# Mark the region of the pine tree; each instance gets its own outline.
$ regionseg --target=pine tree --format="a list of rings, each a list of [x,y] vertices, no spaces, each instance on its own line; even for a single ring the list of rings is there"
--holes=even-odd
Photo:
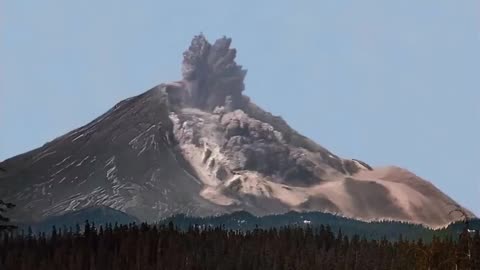
[[[3,231],[10,231],[17,228],[15,225],[9,224],[10,220],[7,216],[4,215],[4,213],[11,209],[15,207],[15,205],[11,203],[0,200],[0,233]],[[0,172],[6,172],[6,170],[4,168],[0,167]]]

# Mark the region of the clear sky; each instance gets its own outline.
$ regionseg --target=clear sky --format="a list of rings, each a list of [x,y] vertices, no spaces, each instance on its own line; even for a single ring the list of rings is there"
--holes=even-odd
[[[405,167],[432,182],[459,202],[480,214],[480,47],[480,0],[338,1],[334,0],[290,1],[269,0],[215,1],[152,1],[94,0],[70,1],[54,0],[30,1],[0,0],[0,160],[34,148],[92,120],[122,99],[138,94],[162,82],[179,79],[181,55],[194,35],[203,32],[211,41],[225,34],[233,38],[233,46],[238,49],[238,62],[248,69],[246,92],[256,103],[287,120],[295,128],[340,156],[360,159],[376,166],[393,164]]]

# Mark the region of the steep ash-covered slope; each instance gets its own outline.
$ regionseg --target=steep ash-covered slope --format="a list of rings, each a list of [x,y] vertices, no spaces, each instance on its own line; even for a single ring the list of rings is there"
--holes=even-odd
[[[231,39],[221,38],[212,45],[201,35],[195,37],[184,55],[181,80],[162,84],[141,95],[122,101],[105,114],[87,125],[58,138],[37,149],[5,161],[0,166],[7,169],[7,174],[0,177],[0,197],[18,204],[13,217],[19,220],[36,220],[87,207],[102,205],[123,211],[144,220],[153,220],[179,213],[201,216],[244,210],[260,215],[291,211],[329,211],[364,220],[381,219],[405,220],[439,227],[462,217],[458,212],[450,213],[456,203],[429,183],[406,171],[395,167],[374,169],[363,161],[341,158],[292,129],[284,120],[263,110],[252,102],[243,94],[246,71],[235,62],[236,51],[230,47]]]

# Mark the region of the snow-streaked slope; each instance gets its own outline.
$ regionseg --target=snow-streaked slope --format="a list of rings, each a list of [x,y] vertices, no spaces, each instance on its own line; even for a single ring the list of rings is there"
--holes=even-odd
[[[1,165],[7,170],[7,174],[0,178],[0,198],[13,202],[17,205],[12,217],[22,220],[38,220],[47,216],[56,215],[94,205],[103,205],[127,212],[142,219],[155,219],[176,213],[186,213],[194,215],[209,214],[222,211],[219,207],[202,198],[199,194],[202,189],[201,182],[190,171],[189,166],[178,153],[173,140],[171,123],[169,119],[164,97],[160,89],[154,88],[144,94],[119,103],[108,112],[87,125],[58,138],[35,150],[4,161]]]

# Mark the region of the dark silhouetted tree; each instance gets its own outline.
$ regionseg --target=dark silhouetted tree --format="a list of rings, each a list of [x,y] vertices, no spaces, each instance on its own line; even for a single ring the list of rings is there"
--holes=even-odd
[[[9,224],[10,220],[5,214],[8,210],[13,208],[15,205],[11,203],[5,202],[4,201],[0,199],[0,232],[7,230],[11,230],[16,228],[16,226]],[[6,172],[6,170],[4,168],[0,167],[0,171],[2,172]]]

